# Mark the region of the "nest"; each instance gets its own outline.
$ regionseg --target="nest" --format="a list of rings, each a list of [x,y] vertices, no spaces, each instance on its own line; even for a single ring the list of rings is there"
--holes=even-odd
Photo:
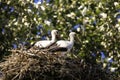
[[[94,65],[89,63],[87,63],[83,60],[79,58],[72,58],[65,56],[67,57],[62,57],[58,55],[54,54],[50,54],[49,52],[38,51],[32,52],[32,54],[28,52],[24,52],[20,50],[15,50],[17,51],[12,51],[12,54],[10,56],[6,57],[6,59],[5,61],[0,63],[0,68],[3,75],[2,78],[4,80],[112,80],[112,78],[102,69],[101,69],[99,65],[95,64]]]

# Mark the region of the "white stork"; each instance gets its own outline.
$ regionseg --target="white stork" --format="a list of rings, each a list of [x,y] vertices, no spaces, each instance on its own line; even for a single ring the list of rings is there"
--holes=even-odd
[[[42,40],[37,42],[32,45],[34,47],[38,49],[42,49],[50,47],[50,46],[56,42],[56,38],[58,34],[58,30],[52,30],[51,33],[52,39],[50,40]],[[32,47],[28,48],[29,49]]]
[[[75,32],[71,32],[69,35],[70,39],[69,41],[67,40],[68,41],[64,40],[60,40],[55,43],[57,45],[49,49],[50,52],[66,52],[64,53],[69,52],[70,52],[70,51],[72,48],[74,44],[74,38],[76,33]]]

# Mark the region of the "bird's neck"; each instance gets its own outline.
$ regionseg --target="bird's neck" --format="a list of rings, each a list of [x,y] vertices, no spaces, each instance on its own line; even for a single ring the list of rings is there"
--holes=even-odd
[[[70,42],[73,43],[74,43],[74,37],[72,36],[70,36]]]
[[[52,36],[51,42],[55,42],[56,41],[56,37],[57,36],[53,35]]]

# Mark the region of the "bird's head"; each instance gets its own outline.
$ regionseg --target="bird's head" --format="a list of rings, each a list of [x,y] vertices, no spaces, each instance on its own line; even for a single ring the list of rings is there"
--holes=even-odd
[[[51,35],[56,37],[58,40],[60,37],[60,35],[58,30],[52,30],[51,33]]]
[[[58,35],[58,30],[52,30],[51,33],[53,35]]]
[[[76,33],[74,32],[70,32],[69,36],[72,37],[74,37]]]

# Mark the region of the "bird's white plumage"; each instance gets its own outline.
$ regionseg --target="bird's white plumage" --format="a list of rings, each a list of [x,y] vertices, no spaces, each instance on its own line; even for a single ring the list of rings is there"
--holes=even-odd
[[[58,31],[57,30],[53,30],[51,31],[52,39],[50,40],[45,40],[39,41],[34,44],[34,46],[38,47],[40,50],[40,48],[44,48],[48,47],[52,44],[56,42],[56,37],[58,33]]]
[[[35,46],[40,48],[44,48],[47,47],[53,43],[50,41],[39,41],[35,43]]]
[[[66,48],[67,52],[69,52],[72,48],[74,44],[74,40],[75,32],[71,32],[69,35],[70,39],[70,41],[66,40],[60,40],[56,42],[56,46],[50,50],[56,52],[53,50],[57,50],[61,48],[61,52],[63,48],[64,50]]]
[[[57,46],[60,47],[66,48],[70,50],[71,50],[71,49],[73,45],[74,44],[69,41],[59,40],[61,41],[56,42]]]

